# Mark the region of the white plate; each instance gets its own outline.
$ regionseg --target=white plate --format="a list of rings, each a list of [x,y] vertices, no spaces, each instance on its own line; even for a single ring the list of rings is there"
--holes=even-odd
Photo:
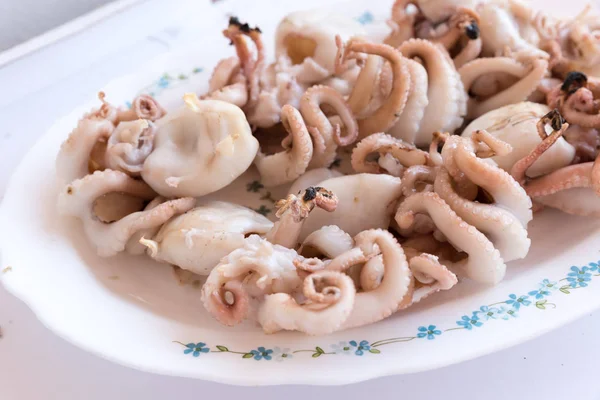
[[[79,222],[55,216],[54,158],[60,145],[83,112],[98,104],[93,102],[78,109],[56,123],[25,158],[11,180],[0,211],[1,279],[7,289],[27,303],[45,325],[65,339],[100,356],[127,366],[157,373],[249,385],[294,383],[313,384],[344,384],[387,375],[423,371],[474,358],[524,341],[556,328],[600,306],[599,249],[600,221],[570,216],[549,210],[536,215],[529,229],[534,244],[526,261],[510,263],[507,278],[493,289],[464,282],[451,291],[430,297],[422,303],[377,324],[321,337],[311,337],[294,333],[284,333],[268,336],[251,324],[230,328],[221,327],[201,307],[199,289],[193,285],[181,286],[175,281],[170,267],[154,263],[146,258],[123,255],[108,259],[98,258],[85,240]],[[216,60],[232,51],[219,39],[214,41],[215,52],[198,54],[195,49],[163,56],[138,74],[115,81],[103,89],[113,103],[123,103],[140,91],[151,92],[164,104],[172,108],[187,90],[201,91]],[[222,195],[228,198],[242,199],[243,204],[269,212],[277,195],[261,187],[250,172]]]

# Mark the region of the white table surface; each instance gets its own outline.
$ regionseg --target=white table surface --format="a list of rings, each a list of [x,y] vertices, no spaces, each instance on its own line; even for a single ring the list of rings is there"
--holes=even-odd
[[[88,354],[55,336],[41,324],[27,307],[0,287],[0,400],[59,399],[63,400],[128,399],[158,400],[176,396],[179,400],[202,398],[228,399],[236,397],[250,400],[282,398],[288,400],[303,399],[312,394],[330,398],[417,399],[576,399],[581,400],[600,399],[600,387],[597,383],[600,348],[598,341],[600,329],[600,311],[549,334],[507,350],[458,365],[424,373],[384,378],[349,386],[316,388],[297,386],[254,388],[237,387],[179,378],[157,376],[125,368]],[[195,15],[197,23],[202,23],[203,18],[223,18],[231,10],[239,11],[240,4],[248,0],[228,0],[215,6],[215,16],[198,14],[198,3],[206,0],[148,0],[107,19],[91,28],[0,68],[0,200],[11,172],[28,149],[55,119],[89,98],[110,79],[133,71],[146,61],[182,42],[187,29],[178,22],[183,14]],[[262,0],[251,4],[273,7],[274,1]],[[254,7],[254,12],[260,12],[260,7]]]

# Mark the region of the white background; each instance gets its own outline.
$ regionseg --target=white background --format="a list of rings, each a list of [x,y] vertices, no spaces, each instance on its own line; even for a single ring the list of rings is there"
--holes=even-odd
[[[384,378],[349,386],[316,388],[296,386],[261,388],[236,387],[185,379],[158,376],[131,370],[92,356],[59,339],[40,324],[26,306],[0,288],[0,400],[30,400],[47,399],[76,400],[137,399],[154,400],[175,397],[179,400],[203,398],[243,398],[249,400],[284,398],[288,400],[305,399],[310,396],[337,398],[408,399],[412,400],[427,399],[600,399],[600,386],[596,383],[600,372],[600,313],[591,314],[566,327],[508,350],[458,365],[424,373]],[[89,98],[110,79],[133,71],[158,54],[167,50],[180,40],[183,31],[177,22],[183,10],[201,24],[204,18],[214,18],[198,12],[200,0],[149,0],[117,14],[86,30],[0,68],[0,200],[12,170],[30,146],[52,124],[53,120]],[[250,5],[247,0],[228,0],[216,6],[220,14]],[[580,1],[545,0],[544,4],[554,3],[571,13],[583,5]],[[266,8],[274,7],[275,1],[256,0],[251,3]],[[324,2],[302,1],[303,5]]]

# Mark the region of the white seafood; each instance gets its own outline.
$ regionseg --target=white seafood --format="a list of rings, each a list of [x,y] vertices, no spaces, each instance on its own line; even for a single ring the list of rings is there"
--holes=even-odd
[[[435,24],[442,22],[446,20],[456,13],[457,10],[462,7],[474,9],[476,5],[483,0],[446,0],[442,1],[436,0],[417,0],[416,3],[421,13],[431,22]]]
[[[507,47],[514,52],[520,52],[535,57],[548,58],[548,54],[536,47],[536,43],[531,43],[522,36],[519,29],[520,28],[518,19],[511,12],[510,8],[501,4],[502,2],[487,1],[476,7],[480,17],[480,29],[483,46],[482,53],[485,56],[495,56],[503,53]],[[513,1],[508,1],[508,3],[513,3]]]
[[[335,55],[337,50],[335,36],[339,35],[344,42],[354,36],[365,36],[366,32],[361,24],[354,20],[341,14],[319,10],[309,10],[290,13],[279,23],[275,35],[275,51],[276,57],[287,56],[294,65],[287,70],[300,82],[307,83],[314,83],[319,82],[333,75],[335,70]]]
[[[194,94],[186,94],[184,98],[186,105],[180,111],[169,114],[158,123],[153,152],[147,158],[143,166],[142,177],[156,192],[166,197],[179,197],[188,196],[199,197],[216,191],[226,186],[249,168],[257,153],[259,145],[252,133],[243,111],[237,106],[218,100],[199,100]]]
[[[445,168],[439,169],[435,181],[434,190],[463,220],[485,234],[499,251],[504,261],[509,261],[524,258],[529,251],[530,243],[527,233],[527,225],[532,218],[531,200],[517,181],[507,172],[486,162],[484,156],[491,154],[501,155],[511,151],[510,146],[494,137],[485,131],[478,131],[469,138],[453,136],[446,140],[442,153]],[[463,197],[455,190],[455,181],[466,180],[484,189],[490,198],[488,203],[470,200]]]
[[[153,150],[154,146],[154,137],[156,130],[154,123],[144,119],[138,119],[138,120],[121,122],[114,130],[107,142],[107,146],[105,158],[106,166],[111,169],[125,172],[134,177],[139,177],[146,159]]]
[[[232,326],[238,324],[247,318],[254,319],[257,308],[263,300],[265,294],[278,293],[292,293],[298,290],[302,283],[302,279],[297,274],[294,260],[304,260],[295,251],[279,245],[275,245],[257,235],[252,235],[244,240],[243,246],[235,250],[221,260],[219,264],[211,271],[202,289],[202,301],[208,312],[222,324]],[[228,298],[228,293],[233,298]]]
[[[131,201],[123,197],[136,198],[147,201],[153,199],[156,195],[148,185],[132,178],[121,171],[103,170],[74,181],[68,185],[59,193],[58,202],[58,213],[63,215],[76,217],[82,221],[85,234],[90,242],[96,247],[98,255],[108,257],[124,250],[129,241],[136,232],[160,226],[174,216],[185,212],[194,207],[195,201],[192,197],[173,200],[160,204],[150,210],[131,212]],[[102,197],[114,193],[118,194],[114,203],[107,206],[103,216],[99,215],[95,208]]]
[[[308,235],[302,243],[301,247],[299,248],[298,253],[306,257],[324,256],[327,258],[332,259],[349,250],[354,246],[354,241],[350,235],[335,225],[328,226],[324,226]]]
[[[66,141],[62,144],[56,159],[56,173],[60,184],[67,184],[76,179],[84,178],[89,172],[89,164],[94,147],[98,141],[107,141],[114,129],[113,123],[106,119],[98,119],[84,118],[79,121],[77,126],[71,133]]]
[[[274,333],[280,330],[295,330],[314,335],[329,334],[339,329],[354,309],[356,290],[352,279],[344,273],[333,271],[318,271],[306,277],[304,281],[302,294],[307,299],[300,304],[288,293],[278,293],[267,295],[258,312],[257,318],[266,333]]]
[[[142,239],[141,243],[148,248],[148,254],[155,260],[171,264],[199,275],[208,275],[224,256],[243,246],[245,237],[252,234],[264,235],[273,227],[273,223],[263,216],[248,208],[230,203],[218,201],[211,201],[172,219],[161,228],[156,235]]]
[[[469,138],[476,130],[485,130],[495,137],[512,146],[512,151],[504,155],[495,155],[490,158],[502,169],[509,172],[515,163],[529,154],[542,140],[538,133],[536,125],[540,118],[550,112],[550,108],[544,105],[528,102],[524,102],[510,105],[488,112],[475,120],[467,126],[461,135]],[[575,156],[575,148],[562,138],[559,138],[555,144],[539,158],[527,172],[528,177],[541,176],[571,164]]]
[[[415,221],[415,216],[420,213],[427,214],[440,232],[444,235],[453,247],[468,254],[467,258],[457,263],[450,260],[441,260],[442,264],[461,272],[466,276],[478,282],[489,284],[495,284],[502,280],[505,274],[506,266],[499,252],[489,240],[478,230],[461,219],[436,192],[412,194],[400,204],[394,219],[401,229],[408,229]]]
[[[337,195],[338,205],[335,211],[329,212],[319,209],[314,210],[304,223],[300,236],[302,242],[309,234],[326,225],[336,225],[351,236],[356,235],[360,232],[369,229],[381,228],[386,229],[388,226],[394,211],[394,206],[401,193],[401,182],[399,178],[383,174],[358,174],[329,179],[318,184],[317,186],[326,188]]]
[[[297,179],[291,186],[288,191],[288,194],[297,194],[308,187],[313,186],[318,186],[319,183],[332,178],[343,176],[341,172],[331,169],[327,168],[316,168],[306,172]]]

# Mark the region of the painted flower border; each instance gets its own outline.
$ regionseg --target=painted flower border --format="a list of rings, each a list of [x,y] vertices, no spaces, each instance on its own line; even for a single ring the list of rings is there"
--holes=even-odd
[[[359,341],[355,340],[343,341],[323,347],[317,346],[311,349],[296,349],[275,347],[271,348],[261,346],[254,349],[243,351],[232,350],[222,345],[211,346],[203,342],[192,343],[174,342],[184,347],[183,354],[195,357],[217,353],[226,353],[238,355],[243,359],[259,361],[282,361],[294,358],[298,353],[308,353],[313,358],[332,355],[345,355],[364,356],[368,354],[382,354],[381,347],[392,344],[408,342],[414,340],[434,340],[448,332],[455,331],[472,331],[482,327],[492,320],[508,320],[518,317],[524,309],[534,307],[538,310],[544,310],[556,308],[556,304],[547,300],[556,294],[570,295],[572,291],[588,287],[594,277],[600,277],[600,261],[587,263],[584,267],[571,266],[566,276],[558,281],[543,279],[536,288],[521,295],[510,293],[505,300],[481,306],[476,310],[461,316],[456,322],[456,326],[441,329],[436,325],[431,324],[417,327],[414,336],[397,337],[371,342],[364,340]]]

